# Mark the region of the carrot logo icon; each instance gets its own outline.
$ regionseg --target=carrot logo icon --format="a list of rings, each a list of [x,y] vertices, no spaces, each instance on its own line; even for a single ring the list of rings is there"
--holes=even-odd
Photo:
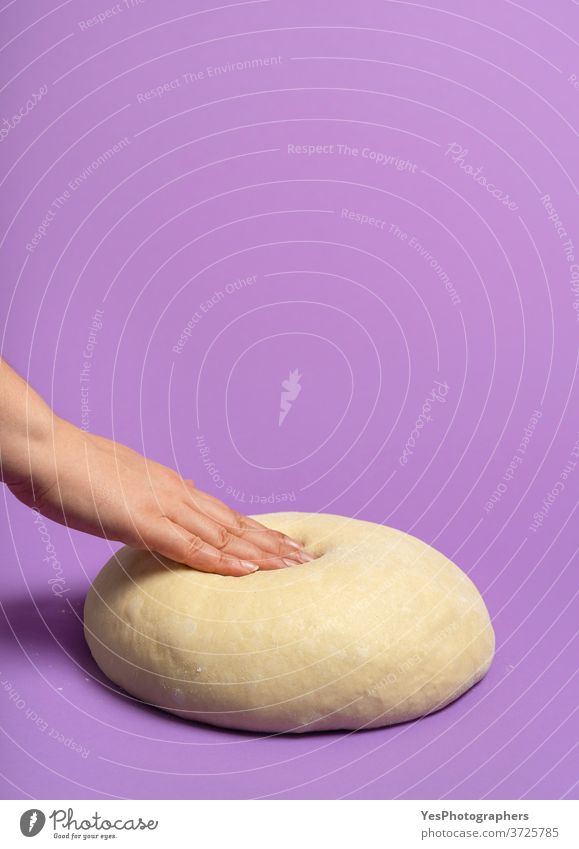
[[[21,833],[25,836],[36,836],[41,831],[45,824],[46,819],[44,813],[38,809],[32,809],[23,813],[20,819],[20,827]]]
[[[297,369],[290,371],[288,379],[282,381],[281,385],[282,389],[280,403],[280,409],[278,421],[278,426],[281,426],[291,408],[292,404],[298,396],[301,390],[300,379],[302,378]]]

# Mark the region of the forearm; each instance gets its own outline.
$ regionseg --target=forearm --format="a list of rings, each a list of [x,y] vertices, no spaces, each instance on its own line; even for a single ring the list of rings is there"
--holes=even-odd
[[[60,421],[40,395],[7,364],[5,360],[0,358],[0,479],[9,485],[15,484],[27,479],[34,478],[40,466],[51,465],[48,456],[52,430],[56,422]]]
[[[313,558],[301,550],[301,544],[233,511],[222,502],[196,489],[192,481],[183,479],[177,472],[144,457],[126,446],[85,432],[55,414],[39,395],[0,358],[0,477],[19,500],[50,518],[73,528],[141,548],[146,547],[172,559],[202,570],[232,576],[246,575],[258,569],[277,569],[304,563]]]

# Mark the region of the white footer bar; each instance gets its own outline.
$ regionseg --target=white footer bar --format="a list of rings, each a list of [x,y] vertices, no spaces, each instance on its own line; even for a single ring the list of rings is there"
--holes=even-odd
[[[159,800],[113,801],[12,800],[0,802],[0,831],[3,846],[88,845],[123,847],[145,847],[222,849],[310,849],[317,846],[332,849],[403,849],[449,847],[526,847],[530,849],[574,849],[579,846],[579,803],[574,801],[314,801],[165,801]]]

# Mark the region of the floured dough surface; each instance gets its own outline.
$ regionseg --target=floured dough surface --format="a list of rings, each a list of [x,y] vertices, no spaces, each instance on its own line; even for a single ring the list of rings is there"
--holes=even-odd
[[[255,516],[262,523],[300,540],[317,560],[283,570],[261,571],[239,578],[202,573],[147,552],[124,547],[105,565],[90,588],[85,605],[85,636],[97,664],[110,679],[141,700],[192,720],[239,729],[268,732],[371,728],[409,720],[430,713],[453,701],[486,674],[494,653],[494,634],[484,602],[471,580],[446,557],[418,539],[393,528],[334,515],[287,512]]]

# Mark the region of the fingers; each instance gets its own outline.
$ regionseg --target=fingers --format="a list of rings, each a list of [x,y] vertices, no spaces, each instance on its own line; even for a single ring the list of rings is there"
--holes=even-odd
[[[173,508],[169,514],[169,518],[176,524],[183,528],[186,532],[199,538],[213,548],[232,558],[256,563],[264,570],[284,568],[295,565],[300,561],[268,552],[256,545],[251,541],[234,534],[224,525],[213,519],[205,512],[199,512],[193,505],[179,504]]]
[[[191,486],[189,496],[195,508],[224,526],[230,533],[250,543],[271,555],[284,558],[294,559],[301,563],[308,562],[315,558],[305,552],[299,543],[282,533],[268,528],[256,521],[235,511],[216,498],[196,489]]]
[[[151,549],[168,558],[200,571],[219,574],[226,576],[244,576],[255,572],[259,568],[256,564],[229,557],[223,552],[211,546],[200,538],[186,531],[181,527],[165,517],[152,526],[147,535],[146,543]]]

